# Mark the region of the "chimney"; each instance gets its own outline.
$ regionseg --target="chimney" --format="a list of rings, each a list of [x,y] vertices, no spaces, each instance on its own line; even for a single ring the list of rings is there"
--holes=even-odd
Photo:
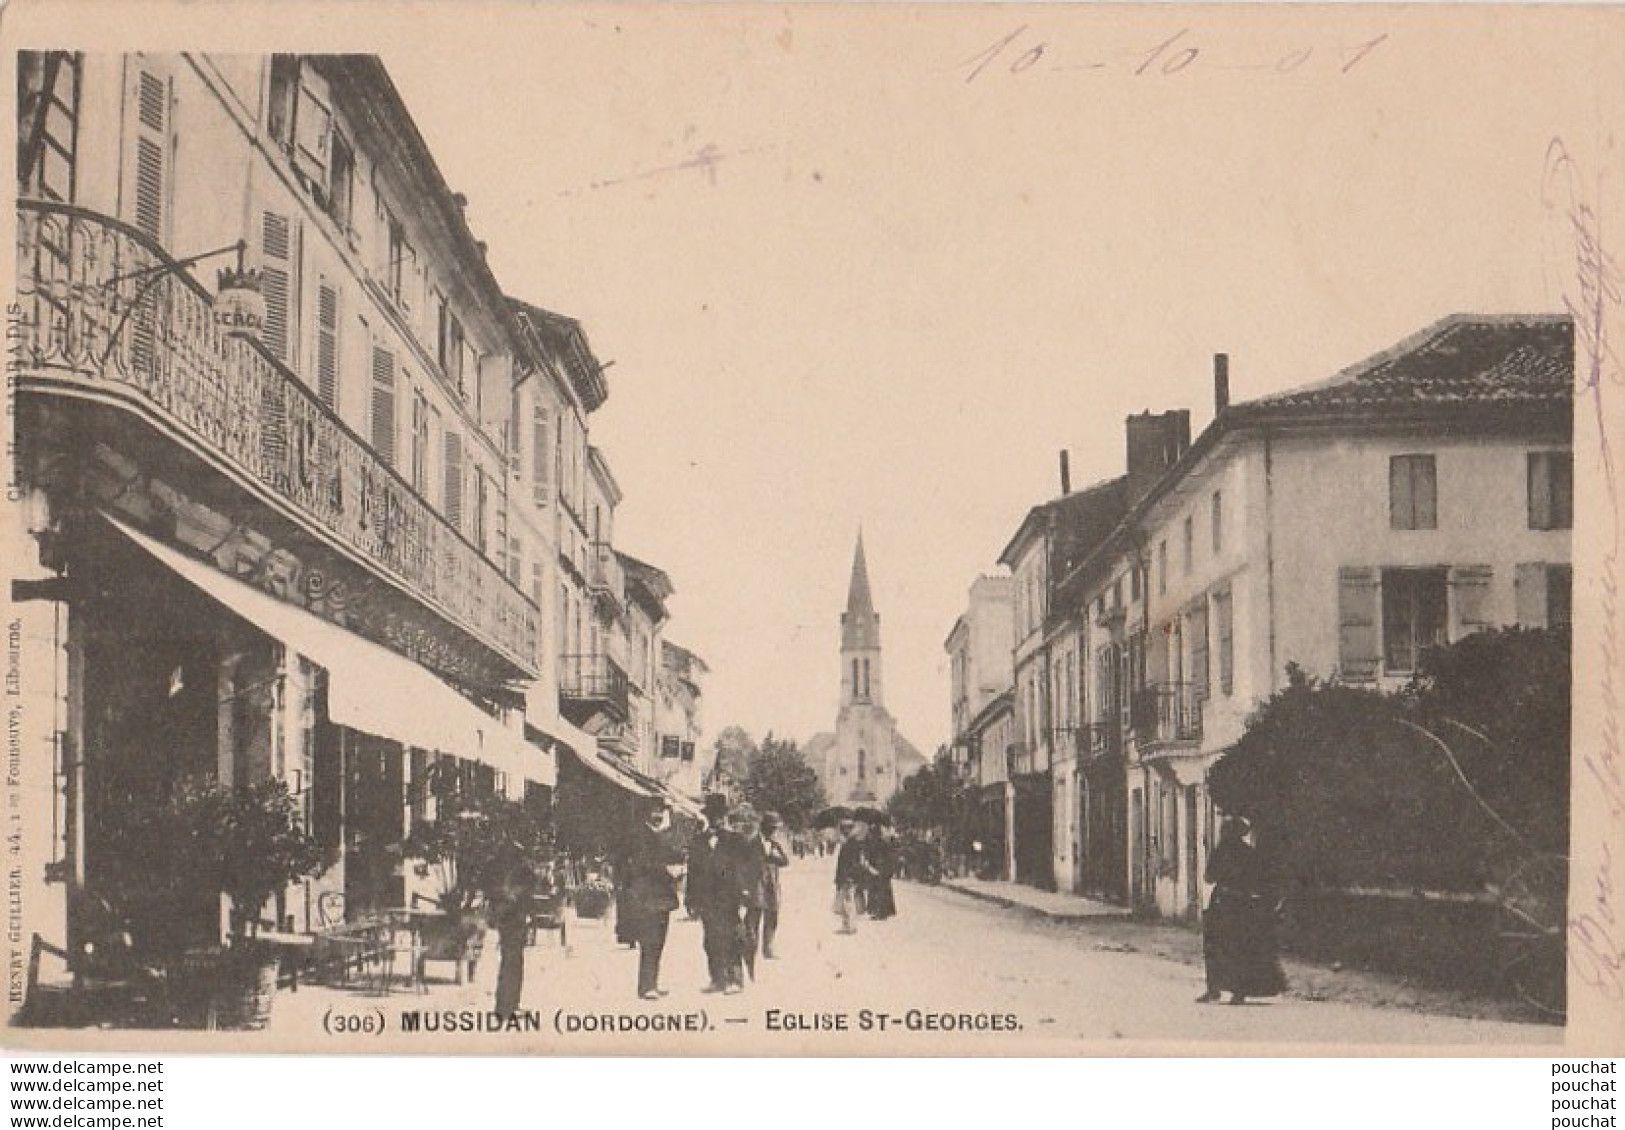
[[[1216,418],[1224,413],[1229,404],[1229,374],[1228,355],[1224,353],[1215,353],[1213,358],[1214,374],[1214,414]]]
[[[1059,458],[1061,493],[1064,496],[1071,493],[1069,461],[1069,452],[1064,449],[1059,452]]]
[[[1145,495],[1162,475],[1178,461],[1190,444],[1190,415],[1188,410],[1174,410],[1158,414],[1145,412],[1126,418],[1126,462],[1128,505],[1132,505]]]

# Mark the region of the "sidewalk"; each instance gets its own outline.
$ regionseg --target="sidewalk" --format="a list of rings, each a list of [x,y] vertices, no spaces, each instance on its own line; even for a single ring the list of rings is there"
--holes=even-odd
[[[942,887],[1009,908],[1018,908],[1033,911],[1052,919],[1067,921],[1098,918],[1127,918],[1132,915],[1129,909],[1086,897],[1067,893],[1044,891],[1029,885],[1009,881],[987,880],[969,877],[941,880]]]
[[[972,898],[1033,914],[1056,924],[1056,928],[1076,930],[1095,950],[1142,954],[1195,967],[1204,964],[1201,929],[1172,920],[1135,918],[1129,909],[1076,895],[1044,891],[1015,882],[959,878],[943,880],[938,886]],[[1470,1019],[1552,1024],[1554,1018],[1523,1002],[1479,996],[1459,991],[1418,984],[1400,976],[1342,966],[1313,963],[1289,954],[1280,955],[1288,980],[1287,996],[1314,1001],[1336,1001]]]

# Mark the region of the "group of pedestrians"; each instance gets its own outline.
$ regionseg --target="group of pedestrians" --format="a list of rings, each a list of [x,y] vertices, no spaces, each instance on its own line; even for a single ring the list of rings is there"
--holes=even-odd
[[[839,823],[841,841],[836,860],[834,912],[839,922],[838,934],[856,934],[856,922],[861,915],[882,920],[896,916],[896,906],[892,880],[897,868],[897,852],[888,827],[880,823],[871,831],[870,825],[863,821],[848,819]]]
[[[632,836],[624,864],[623,932],[639,949],[638,995],[652,1001],[666,995],[660,984],[660,967],[671,915],[681,905],[701,923],[709,980],[703,992],[742,993],[747,975],[754,980],[758,952],[764,959],[773,959],[780,903],[779,870],[790,861],[778,838],[780,822],[775,812],[759,814],[748,803],[732,807],[722,794],[710,794],[703,805],[704,825],[689,843],[672,823],[669,807],[659,797],[648,802],[642,824]],[[679,880],[684,888],[681,903],[678,896]]]

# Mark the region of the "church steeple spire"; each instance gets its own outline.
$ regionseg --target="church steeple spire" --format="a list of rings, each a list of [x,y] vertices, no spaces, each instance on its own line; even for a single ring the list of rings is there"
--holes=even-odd
[[[846,611],[841,615],[842,649],[842,705],[867,704],[878,706],[882,703],[881,689],[879,616],[874,607],[868,575],[861,527],[855,549]]]
[[[874,608],[867,570],[862,532],[860,527],[857,537],[846,610],[841,617],[843,650],[864,649],[879,649],[879,617]]]

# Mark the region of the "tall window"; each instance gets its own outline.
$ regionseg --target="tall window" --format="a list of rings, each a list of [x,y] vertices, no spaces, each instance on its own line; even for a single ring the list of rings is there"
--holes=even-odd
[[[388,261],[386,265],[386,280],[390,295],[401,307],[406,308],[405,280],[407,264],[413,253],[406,237],[404,225],[385,209],[388,234]]]
[[[82,64],[81,54],[65,52],[19,52],[18,57],[19,114],[19,177],[25,194],[70,203],[76,196],[77,144]]]
[[[463,454],[462,437],[448,427],[444,439],[444,500],[443,513],[449,524],[460,531],[463,527]]]
[[[1528,455],[1527,473],[1528,495],[1528,528],[1536,530],[1572,529],[1573,524],[1573,458],[1571,452],[1533,452]]]
[[[1183,523],[1183,566],[1185,574],[1189,575],[1194,569],[1194,523],[1193,516],[1187,514]]]
[[[1234,679],[1233,610],[1231,590],[1227,588],[1213,594],[1213,610],[1218,657],[1218,668],[1220,691],[1227,696],[1232,693]]]
[[[1447,642],[1447,575],[1445,569],[1384,569],[1381,576],[1384,667],[1388,673],[1413,673],[1424,650]]]
[[[1392,529],[1401,530],[1437,529],[1437,486],[1435,457],[1429,453],[1393,456],[1390,460],[1390,521]]]
[[[1166,540],[1159,542],[1157,549],[1158,590],[1159,594],[1166,594],[1167,590],[1168,570],[1168,557]]]
[[[414,390],[412,406],[410,466],[410,476],[413,489],[421,495],[426,494],[428,477],[429,407],[427,400],[421,392]]]
[[[857,775],[860,780],[866,778],[867,766],[866,750],[860,749],[857,756]]]
[[[1223,544],[1222,499],[1222,493],[1216,490],[1211,497],[1211,543],[1213,555],[1218,556],[1222,551]]]
[[[316,354],[317,394],[322,403],[330,409],[336,409],[338,401],[340,351],[339,346],[339,297],[337,288],[325,279],[318,284]]]
[[[396,459],[396,377],[395,356],[389,351],[375,345],[372,358],[372,391],[371,434],[372,446],[383,461],[393,466]]]

